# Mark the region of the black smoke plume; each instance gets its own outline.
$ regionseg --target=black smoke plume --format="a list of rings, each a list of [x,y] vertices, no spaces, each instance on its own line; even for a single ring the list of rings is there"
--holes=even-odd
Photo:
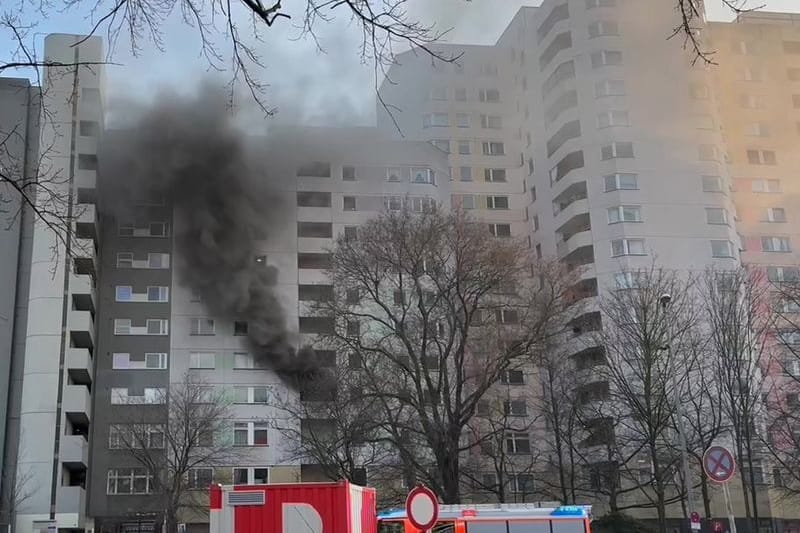
[[[173,208],[175,224],[174,241],[178,257],[176,264],[185,283],[200,295],[209,313],[216,317],[247,321],[249,343],[255,356],[261,358],[283,378],[296,383],[302,378],[313,377],[318,367],[313,349],[306,347],[297,350],[291,344],[281,303],[275,293],[278,269],[255,260],[256,241],[266,239],[269,228],[294,223],[294,214],[276,208],[270,197],[277,184],[265,169],[253,163],[245,136],[235,128],[224,98],[209,89],[192,98],[163,94],[129,126],[108,136],[115,157],[101,158],[101,173],[110,176],[110,189],[116,208],[141,190],[160,190]]]

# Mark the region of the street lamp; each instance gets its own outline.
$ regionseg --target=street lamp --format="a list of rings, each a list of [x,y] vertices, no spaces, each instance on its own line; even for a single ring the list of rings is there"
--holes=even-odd
[[[661,305],[666,323],[668,338],[668,342],[666,346],[670,363],[670,365],[675,365],[670,371],[675,405],[675,412],[677,419],[677,429],[679,436],[679,443],[681,451],[684,486],[687,497],[687,520],[691,526],[691,517],[694,511],[694,496],[689,467],[688,452],[683,416],[683,409],[678,389],[677,373],[678,369],[674,362],[674,357],[671,346],[673,338],[671,323],[667,315],[668,311],[668,307],[671,302],[672,297],[669,293],[665,293],[660,296],[659,301]]]

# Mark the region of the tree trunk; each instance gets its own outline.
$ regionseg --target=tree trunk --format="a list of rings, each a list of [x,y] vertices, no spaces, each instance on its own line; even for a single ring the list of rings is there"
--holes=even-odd
[[[452,452],[448,450],[439,454],[438,465],[438,469],[442,479],[443,494],[441,496],[444,504],[460,504],[459,456],[456,445],[456,450]]]
[[[701,492],[703,500],[704,512],[704,517],[708,519],[712,517],[711,510],[711,499],[709,491],[708,481],[705,475],[701,475]]]
[[[748,465],[749,465],[749,473],[750,495],[752,499],[753,521],[753,533],[758,533],[759,529],[759,520],[757,498],[757,494],[755,486],[755,479],[753,466],[752,443],[749,427],[745,429],[745,441]],[[763,469],[762,471],[762,477],[764,474]]]
[[[743,496],[748,527],[749,533],[758,533],[753,530],[752,518],[750,504],[750,499],[748,491],[748,481],[743,471],[741,474]],[[735,434],[737,457],[741,465],[744,461],[741,460],[745,457],[744,456],[742,444],[741,432],[737,430]],[[752,468],[750,468],[751,472]]]
[[[649,447],[655,480],[656,504],[658,523],[658,530],[662,533],[667,533],[666,518],[666,505],[665,500],[664,473],[660,467],[660,462],[655,444],[652,441]]]

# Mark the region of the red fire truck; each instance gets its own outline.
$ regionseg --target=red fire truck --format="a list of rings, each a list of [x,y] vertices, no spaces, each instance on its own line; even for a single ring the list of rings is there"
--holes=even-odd
[[[377,514],[375,490],[343,482],[334,483],[297,483],[289,484],[212,486],[210,493],[210,533],[428,533],[413,527],[404,509]],[[552,506],[533,504],[439,505],[437,523],[429,531],[433,533],[590,533],[591,508],[587,506]]]

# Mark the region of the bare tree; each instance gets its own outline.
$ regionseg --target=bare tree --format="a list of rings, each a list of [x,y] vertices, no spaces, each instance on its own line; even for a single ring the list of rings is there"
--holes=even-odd
[[[28,471],[19,471],[18,460],[16,465],[8,465],[8,468],[4,469],[0,478],[0,496],[0,526],[9,525],[8,533],[14,533],[16,515],[24,506],[25,502],[29,500],[35,493],[36,487],[33,486],[34,480],[32,472]]]
[[[158,511],[167,531],[171,533],[177,531],[177,525],[185,512],[205,512],[206,502],[200,497],[213,479],[209,476],[215,467],[236,465],[244,456],[230,439],[230,399],[223,390],[214,388],[186,373],[181,382],[172,384],[156,405],[132,405],[124,407],[120,423],[111,427],[110,446],[121,450],[143,469],[151,492],[160,495],[157,501]]]
[[[772,294],[764,274],[760,269],[741,267],[733,270],[709,270],[705,273],[702,295],[710,338],[709,348],[713,358],[713,370],[717,377],[725,426],[729,429],[739,464],[743,467],[741,475],[747,517],[753,520],[752,531],[757,531],[758,511],[755,467],[762,468],[760,444],[765,438],[766,417],[763,395],[767,392],[766,373],[772,363],[773,331],[774,324]]]
[[[675,483],[680,463],[673,424],[678,402],[684,402],[688,389],[688,376],[696,364],[696,351],[693,347],[698,318],[692,281],[686,274],[654,267],[630,273],[630,282],[623,288],[607,292],[600,305],[603,318],[603,331],[597,334],[598,340],[606,348],[609,360],[602,374],[604,381],[595,386],[607,389],[606,402],[598,408],[600,414],[610,409],[615,413],[614,437],[621,440],[616,446],[624,457],[638,460],[621,462],[623,482],[639,487],[639,496],[656,508],[660,532],[666,532],[666,505],[684,498],[683,489]],[[662,297],[665,293],[671,295],[668,309]]]
[[[694,58],[693,63],[700,62],[708,64],[716,64],[714,59],[715,51],[707,46],[702,37],[702,31],[705,25],[705,11],[704,0],[676,0],[676,8],[679,14],[679,23],[674,27],[670,38],[681,37],[684,41],[684,46],[692,51]],[[721,0],[723,5],[730,10],[733,15],[737,16],[762,8],[763,4],[754,5],[752,0]]]
[[[492,237],[486,224],[473,221],[461,213],[434,209],[420,214],[407,209],[386,212],[359,228],[357,240],[343,235],[336,241],[330,277],[334,297],[315,306],[317,317],[337,322],[321,333],[321,341],[358,361],[364,374],[364,396],[378,413],[384,438],[394,447],[407,472],[432,487],[446,503],[457,503],[461,497],[461,462],[464,454],[479,444],[464,433],[477,412],[478,404],[509,370],[530,360],[558,326],[565,306],[568,276],[556,275],[556,267],[532,261],[525,248],[515,241]]]

